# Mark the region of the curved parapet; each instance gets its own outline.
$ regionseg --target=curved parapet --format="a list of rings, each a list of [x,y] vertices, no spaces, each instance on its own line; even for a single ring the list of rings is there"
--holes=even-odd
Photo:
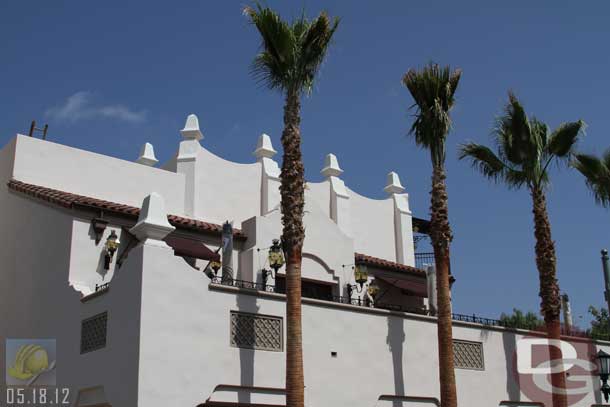
[[[184,174],[186,179],[185,198],[185,214],[189,216],[219,223],[229,220],[239,223],[256,216],[264,216],[280,209],[280,167],[273,158],[277,153],[272,144],[271,138],[266,134],[260,135],[253,153],[257,162],[244,164],[225,160],[201,146],[197,116],[190,115],[182,132],[184,137],[176,159],[176,171]],[[317,183],[307,183],[305,192],[306,202],[316,204],[326,216],[332,220],[343,234],[354,239],[356,251],[365,253],[407,265],[414,265],[413,242],[408,196],[396,172],[389,173],[385,188],[388,198],[380,200],[363,196],[348,188],[341,178],[343,171],[335,154],[327,154],[321,172],[325,179]]]

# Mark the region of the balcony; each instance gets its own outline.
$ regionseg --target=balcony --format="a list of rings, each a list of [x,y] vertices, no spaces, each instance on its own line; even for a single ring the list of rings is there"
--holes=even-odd
[[[426,269],[425,265],[434,265],[435,263],[434,253],[432,252],[423,252],[421,253],[415,253],[415,267],[419,269],[424,270]]]

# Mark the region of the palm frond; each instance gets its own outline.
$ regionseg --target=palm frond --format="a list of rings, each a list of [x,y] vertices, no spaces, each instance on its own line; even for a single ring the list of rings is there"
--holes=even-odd
[[[497,118],[496,128],[494,132],[496,136],[497,143],[502,146],[503,153],[509,161],[520,166],[527,161],[531,156],[532,147],[531,143],[532,139],[532,133],[529,119],[522,105],[513,92],[509,92],[509,102],[506,104],[503,115]]]
[[[480,172],[486,177],[496,182],[504,178],[505,171],[507,168],[500,158],[488,147],[474,143],[468,143],[460,146],[459,151],[459,159],[468,159],[473,167]]]
[[[261,50],[252,63],[251,70],[252,74],[258,81],[263,83],[272,89],[279,89],[300,92],[304,90],[307,92],[311,91],[315,77],[324,58],[333,35],[338,27],[339,19],[331,21],[327,14],[323,12],[311,22],[303,15],[295,20],[290,24],[286,22],[275,12],[269,8],[256,3],[254,7],[248,6],[244,8],[244,13],[261,34]]]
[[[313,20],[304,33],[300,42],[300,64],[299,68],[302,73],[304,88],[309,92],[311,92],[313,81],[324,58],[332,38],[338,26],[339,22],[339,18],[334,18],[332,22],[326,13],[322,12],[317,18]]]
[[[497,149],[495,156],[497,160],[494,166],[489,166],[489,161],[482,164],[478,162],[476,167],[487,177],[497,181],[502,180],[511,188],[519,188],[525,186],[532,188],[543,188],[550,183],[549,166],[552,162],[557,162],[572,155],[577,141],[585,125],[582,121],[563,124],[550,134],[548,126],[543,122],[533,117],[529,118],[523,106],[514,93],[509,91],[508,98],[502,115],[496,118],[496,123],[492,133]],[[486,151],[466,145],[470,148],[463,151],[460,157],[471,156],[484,153],[488,158],[491,150]],[[505,166],[501,174],[492,171],[499,168],[499,162]],[[610,164],[610,152],[607,158]]]
[[[461,77],[461,70],[452,71],[449,66],[441,67],[437,64],[431,63],[419,71],[411,68],[403,77],[402,81],[404,85],[410,92],[415,103],[410,107],[416,110],[415,119],[409,133],[414,136],[417,145],[430,150],[434,167],[440,165],[445,161],[445,140],[451,128],[451,118],[449,113],[455,102],[455,93]]]
[[[585,154],[575,154],[572,166],[580,172],[584,176],[587,185],[593,194],[597,203],[605,207],[610,207],[610,168],[607,164],[610,160],[610,150],[608,150],[601,159],[593,155]]]
[[[468,159],[474,169],[478,171],[487,178],[497,183],[502,182],[506,183],[509,188],[513,189],[517,189],[529,184],[530,178],[526,172],[513,168],[509,163],[505,162],[501,156],[495,153],[488,147],[474,143],[468,143],[460,146],[459,153],[459,159]]]
[[[552,132],[548,144],[548,149],[550,153],[557,157],[567,157],[572,153],[575,146],[581,133],[585,127],[585,123],[581,120],[574,122],[563,123]]]

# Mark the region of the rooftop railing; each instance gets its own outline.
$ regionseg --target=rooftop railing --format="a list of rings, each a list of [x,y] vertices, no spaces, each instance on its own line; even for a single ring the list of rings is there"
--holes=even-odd
[[[415,253],[415,264],[416,268],[423,270],[425,270],[425,265],[433,265],[435,262],[434,253],[432,252],[424,252],[422,253]]]
[[[318,296],[308,296],[308,298],[369,308],[375,308],[421,315],[431,315],[425,307],[410,307],[399,304],[395,304],[383,302],[372,302],[367,299],[355,298],[350,298],[342,296],[335,296],[322,295]],[[486,326],[490,326],[528,330],[538,332],[544,332],[544,326],[535,327],[516,324],[514,322],[488,318],[477,316],[476,314],[468,315],[464,314],[452,313],[452,320],[478,324]],[[225,278],[218,276],[212,278],[212,283],[227,286],[256,291],[262,291],[274,293],[285,294],[285,292],[276,292],[275,286],[249,281]],[[610,341],[610,335],[593,335],[589,332],[580,330],[576,328],[568,329],[562,326],[562,335]]]

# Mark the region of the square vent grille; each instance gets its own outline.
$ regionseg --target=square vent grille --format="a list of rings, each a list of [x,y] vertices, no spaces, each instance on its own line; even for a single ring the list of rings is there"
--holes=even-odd
[[[455,368],[478,370],[485,370],[484,360],[483,344],[479,342],[475,342],[458,340],[453,340],[454,352],[454,362]]]
[[[81,328],[81,354],[97,350],[106,347],[107,325],[107,312],[103,312],[82,321]]]
[[[283,348],[283,335],[282,318],[269,316],[231,311],[230,320],[230,336],[231,346],[241,348],[282,352]]]

